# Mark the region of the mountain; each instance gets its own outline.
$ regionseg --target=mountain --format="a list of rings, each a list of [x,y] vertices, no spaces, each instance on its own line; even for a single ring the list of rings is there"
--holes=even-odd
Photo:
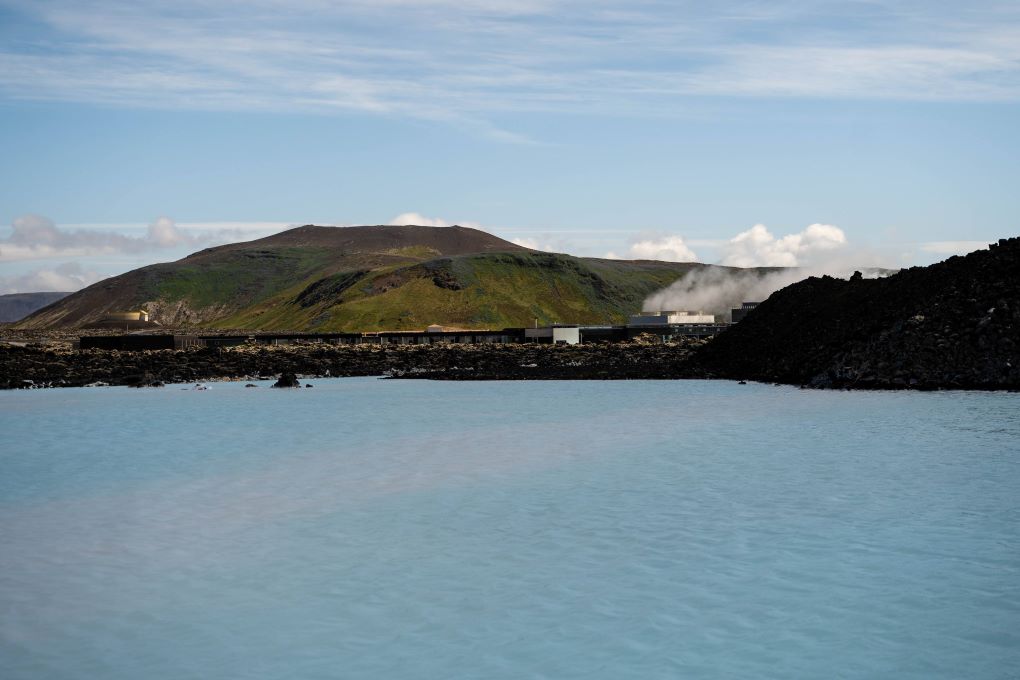
[[[35,293],[21,293],[0,295],[0,322],[14,322],[22,319],[32,313],[70,294],[66,292],[37,292]]]
[[[605,323],[623,321],[628,314],[638,312],[645,298],[690,271],[714,267],[693,263],[607,260],[533,251],[472,228],[407,226],[323,227],[308,225],[258,240],[210,248],[171,263],[151,265],[96,283],[21,321],[20,328],[82,327],[97,322],[107,313],[144,308],[161,324],[243,329],[327,331],[393,329],[421,329],[433,322],[450,326],[498,328],[555,322]]]
[[[829,387],[884,388],[912,387],[923,388],[947,387],[989,389],[1020,389],[1020,238],[1010,238],[991,245],[989,249],[955,257],[928,267],[915,267],[881,279],[812,277],[776,292],[738,324],[717,337],[698,352],[697,362],[717,376]]]

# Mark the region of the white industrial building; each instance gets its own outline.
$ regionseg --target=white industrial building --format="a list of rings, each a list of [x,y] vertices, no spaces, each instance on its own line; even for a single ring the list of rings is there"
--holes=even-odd
[[[555,325],[549,326],[530,328],[524,328],[525,342],[537,342],[559,344],[569,344],[571,345],[580,343],[580,328],[576,325]]]
[[[682,324],[692,324],[715,323],[714,315],[702,312],[682,311],[643,311],[638,315],[632,315],[627,326],[656,326]]]

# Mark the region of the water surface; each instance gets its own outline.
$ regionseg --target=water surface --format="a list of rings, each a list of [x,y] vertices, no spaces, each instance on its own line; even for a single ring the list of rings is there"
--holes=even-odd
[[[1012,678],[1020,673],[1020,395],[971,393],[846,393],[716,382],[442,382],[341,379],[314,381],[315,389],[273,390],[217,383],[209,390],[96,388],[0,393],[0,678],[558,678],[801,677]]]

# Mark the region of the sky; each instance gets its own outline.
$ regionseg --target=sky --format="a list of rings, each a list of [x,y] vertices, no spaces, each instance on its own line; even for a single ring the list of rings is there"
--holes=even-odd
[[[585,256],[687,260],[736,265],[818,266],[819,261],[890,267],[924,265],[1020,232],[1020,3],[1009,1],[778,0],[698,2],[679,0],[248,0],[0,0],[0,293],[78,289],[104,277],[220,243],[260,237],[294,226],[405,223],[474,226],[530,247]]]

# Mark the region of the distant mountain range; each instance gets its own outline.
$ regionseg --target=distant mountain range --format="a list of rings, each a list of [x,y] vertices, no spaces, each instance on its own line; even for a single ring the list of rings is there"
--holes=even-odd
[[[0,295],[0,323],[7,322],[16,322],[36,311],[71,294],[67,292],[35,292],[33,293],[21,293]]]
[[[150,318],[163,324],[242,329],[329,331],[392,329],[421,329],[433,323],[451,326],[497,328],[552,323],[617,323],[639,310],[645,298],[693,270],[728,269],[696,263],[610,260],[541,252],[523,247],[478,230],[462,227],[387,226],[327,227],[307,225],[257,240],[205,249],[175,262],[151,265],[101,281],[34,313],[17,325],[24,328],[82,327],[100,321],[106,314],[143,308],[150,312]]]

